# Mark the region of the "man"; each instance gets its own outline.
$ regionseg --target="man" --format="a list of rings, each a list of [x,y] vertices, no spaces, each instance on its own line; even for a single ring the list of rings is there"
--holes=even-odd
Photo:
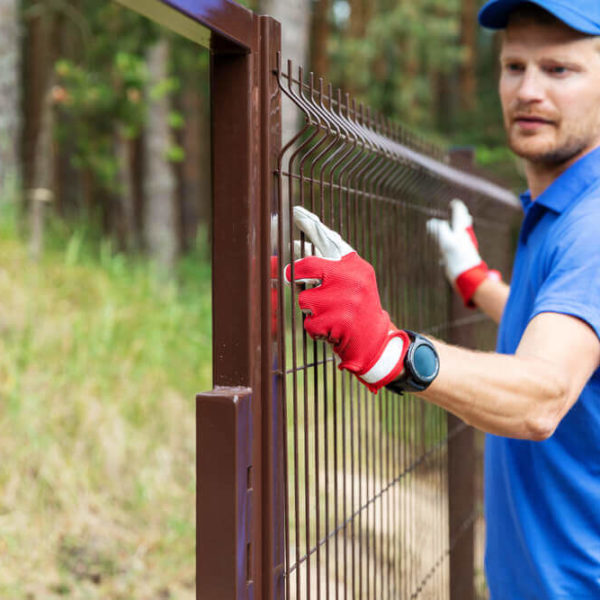
[[[469,214],[462,202],[453,201],[451,223],[432,219],[427,230],[438,240],[448,276],[466,302],[476,305],[500,324],[497,353],[481,353],[455,347],[397,328],[380,305],[373,269],[347,244],[309,212],[295,208],[295,220],[325,258],[307,257],[285,267],[287,280],[319,282],[318,286],[299,293],[299,304],[306,313],[305,328],[314,337],[331,341],[342,367],[351,371],[374,392],[384,386],[400,391],[411,390],[486,432],[485,497],[487,529],[486,570],[492,600],[550,599],[557,600],[600,599],[600,37],[600,0],[489,0],[478,16],[482,26],[503,30],[499,92],[510,149],[524,159],[529,191],[522,195],[524,218],[510,287],[490,275],[476,248]]]

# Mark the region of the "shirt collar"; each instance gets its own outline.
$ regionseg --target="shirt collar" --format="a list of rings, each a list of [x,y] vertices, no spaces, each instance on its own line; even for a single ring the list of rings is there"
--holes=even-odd
[[[597,183],[600,178],[600,148],[596,148],[581,158],[560,175],[536,200],[532,202],[530,190],[521,194],[520,199],[526,214],[533,203],[537,204],[545,207],[557,213],[561,213],[593,183]]]

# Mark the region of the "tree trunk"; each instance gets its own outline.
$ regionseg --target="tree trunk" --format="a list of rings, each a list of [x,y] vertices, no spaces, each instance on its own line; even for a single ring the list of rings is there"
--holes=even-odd
[[[130,250],[136,247],[135,222],[135,207],[133,173],[131,166],[131,154],[133,147],[131,140],[124,136],[122,131],[116,131],[115,136],[115,152],[118,168],[117,174],[118,182],[118,191],[114,197],[115,216],[112,220],[111,230],[115,232],[122,250]]]
[[[430,75],[431,87],[434,92],[432,122],[435,122],[437,130],[450,135],[454,119],[453,91],[450,78],[447,73],[437,70]]]
[[[463,111],[470,111],[474,109],[476,105],[476,96],[477,92],[476,81],[476,7],[477,9],[475,0],[462,0],[461,6],[460,35],[460,41],[464,51],[464,58],[460,68],[459,76],[460,94],[460,106]]]
[[[269,15],[280,21],[282,28],[282,49],[283,65],[290,58],[295,68],[294,75],[297,76],[299,66],[305,67],[308,51],[308,39],[310,27],[310,0],[261,0],[261,13]],[[299,117],[298,109],[292,108],[287,102],[283,104],[282,117],[282,128],[283,140],[288,140],[296,130]]]
[[[61,140],[55,141],[54,187],[55,196],[54,211],[62,217],[80,213],[82,205],[82,172],[73,166],[72,157],[76,151],[77,140],[72,136],[63,136]],[[73,21],[71,13],[68,17],[64,12],[57,12],[54,17],[56,21],[52,38],[52,44],[55,54],[53,58],[64,58],[79,64],[85,46],[82,42],[80,24]],[[55,115],[55,125],[65,131],[70,131],[74,124],[74,116],[63,110],[56,110]],[[82,12],[80,0],[70,0],[70,4],[74,10]]]
[[[37,138],[40,133],[42,118],[42,107],[49,85],[50,72],[52,67],[52,32],[54,24],[54,16],[46,11],[42,14],[37,14],[26,21],[26,33],[23,41],[24,71],[23,87],[24,91],[24,100],[23,104],[24,116],[22,153],[23,157],[23,168],[24,188],[32,188],[32,179],[35,168],[35,161],[37,142]]]
[[[372,0],[350,0],[350,21],[349,26],[350,36],[354,38],[362,38],[366,33],[367,26],[372,16],[373,4]]]
[[[16,142],[20,128],[19,93],[20,89],[19,66],[19,28],[17,0],[0,0],[0,199],[14,195],[17,188],[19,176],[19,167],[18,150]]]
[[[166,157],[170,145],[171,135],[168,119],[170,106],[168,94],[153,94],[149,103],[148,120],[145,133],[145,157],[144,190],[145,208],[144,219],[145,239],[149,253],[156,261],[165,273],[170,273],[175,263],[178,253],[178,245],[176,207],[176,180],[173,167]],[[167,78],[169,49],[167,40],[162,38],[148,50],[149,90],[156,90],[157,84]]]
[[[142,249],[144,244],[144,175],[146,161],[145,156],[146,149],[144,136],[140,134],[129,142],[130,150],[129,154],[131,177],[133,206],[134,228],[134,246],[138,249]]]
[[[194,243],[199,223],[208,226],[210,221],[211,194],[210,153],[209,145],[205,142],[210,138],[210,127],[208,110],[202,93],[196,81],[192,81],[183,91],[181,97],[181,110],[184,116],[185,125],[180,132],[180,142],[185,152],[185,157],[178,170],[180,179],[180,229],[184,249],[189,250]]]
[[[54,165],[53,146],[54,113],[51,83],[42,103],[40,128],[36,140],[33,168],[31,176],[31,186],[27,191],[29,204],[30,226],[30,238],[29,249],[31,257],[36,260],[40,257],[43,250],[44,223],[46,207],[54,198],[53,187],[53,169]]]
[[[331,6],[331,0],[318,0],[314,5],[312,21],[311,44],[311,66],[313,71],[319,76],[326,77],[329,70],[328,43],[330,32],[330,25],[329,14]]]

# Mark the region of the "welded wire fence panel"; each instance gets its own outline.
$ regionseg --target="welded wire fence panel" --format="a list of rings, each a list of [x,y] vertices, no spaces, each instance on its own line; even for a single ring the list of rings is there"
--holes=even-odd
[[[372,395],[355,378],[337,369],[332,351],[326,343],[313,341],[304,332],[297,300],[301,285],[287,286],[277,283],[276,397],[284,413],[285,528],[285,594],[287,599],[449,599],[449,553],[457,541],[449,536],[448,444],[466,428],[461,422],[449,428],[446,412],[411,395],[399,396],[385,390]],[[456,329],[471,328],[477,346],[491,350],[496,329],[477,311],[455,318],[451,293],[442,271],[434,242],[426,237],[426,221],[431,217],[448,218],[448,202],[457,196],[465,200],[472,211],[483,252],[491,265],[508,273],[512,245],[511,230],[516,212],[507,193],[504,201],[491,198],[491,189],[448,168],[449,156],[323,84],[286,64],[280,67],[277,74],[284,101],[301,110],[303,120],[299,130],[285,138],[276,175],[278,188],[278,218],[273,220],[273,242],[281,270],[294,254],[293,239],[303,240],[293,226],[291,206],[300,205],[312,211],[353,246],[375,268],[382,303],[396,325],[450,341]],[[455,539],[474,524],[476,512],[455,530]],[[296,249],[296,258],[310,251],[303,242]]]

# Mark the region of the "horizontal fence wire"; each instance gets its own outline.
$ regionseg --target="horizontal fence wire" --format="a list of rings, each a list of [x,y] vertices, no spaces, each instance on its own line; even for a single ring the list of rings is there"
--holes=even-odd
[[[302,120],[299,130],[285,133],[277,171],[277,205],[272,234],[273,252],[279,256],[277,295],[276,396],[282,407],[285,510],[285,598],[290,599],[449,599],[449,555],[458,538],[480,518],[478,508],[449,538],[448,487],[448,443],[465,429],[463,424],[449,431],[445,411],[410,394],[400,396],[383,389],[375,396],[350,375],[339,370],[330,346],[306,336],[297,302],[302,285],[282,285],[283,265],[311,251],[293,224],[292,207],[298,204],[317,214],[323,222],[336,231],[375,268],[382,303],[396,325],[450,340],[454,329],[472,328],[476,348],[492,349],[496,328],[478,313],[452,319],[451,290],[447,285],[435,243],[426,236],[425,222],[431,217],[448,218],[448,201],[462,197],[471,210],[483,252],[491,266],[508,274],[517,213],[511,194],[475,176],[452,169],[449,154],[363,106],[293,66],[290,61],[276,70],[285,110],[298,110]]]

